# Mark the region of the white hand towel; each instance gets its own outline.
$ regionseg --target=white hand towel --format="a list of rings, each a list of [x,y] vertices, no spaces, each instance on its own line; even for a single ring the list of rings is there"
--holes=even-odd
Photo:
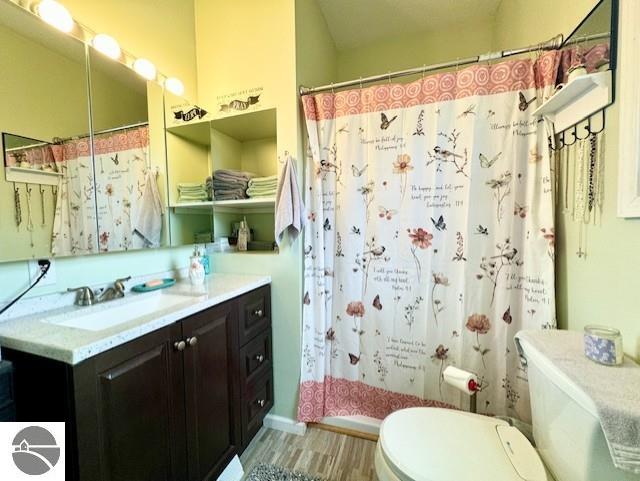
[[[164,207],[158,189],[155,170],[149,169],[146,178],[146,184],[140,201],[137,219],[134,228],[133,233],[139,235],[143,240],[147,247],[160,247],[163,221]]]
[[[302,231],[306,221],[305,208],[301,197],[297,179],[297,174],[295,164],[291,156],[288,156],[279,181],[276,197],[275,230],[276,243],[280,246],[284,236],[285,231],[289,233],[291,240],[295,240]]]

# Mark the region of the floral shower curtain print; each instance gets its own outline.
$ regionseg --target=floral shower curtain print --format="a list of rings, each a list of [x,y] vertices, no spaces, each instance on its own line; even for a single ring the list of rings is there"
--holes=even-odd
[[[411,406],[451,406],[467,408],[462,395],[442,382],[442,371],[449,364],[478,373],[483,390],[477,400],[480,413],[507,414],[529,420],[528,389],[511,339],[518,330],[555,328],[554,283],[554,226],[551,171],[544,125],[530,114],[554,89],[561,54],[551,51],[533,59],[516,60],[493,65],[477,65],[457,72],[437,74],[408,84],[387,84],[356,90],[303,97],[311,155],[307,169],[306,203],[310,220],[305,229],[305,289],[303,301],[303,340],[302,373],[298,418],[309,423],[327,416],[363,414],[381,419],[396,409]]]
[[[51,146],[57,170],[63,174],[58,186],[52,236],[52,255],[56,257],[97,253],[96,224],[96,218],[93,163],[92,161],[90,139],[85,138],[76,140],[70,140],[61,145],[55,144]]]
[[[146,177],[149,161],[148,151],[149,147],[148,126],[144,126],[96,136],[94,140],[99,240],[99,249],[103,252],[144,248],[145,244],[142,238],[133,234],[135,222],[137,218],[139,205],[146,185]]]

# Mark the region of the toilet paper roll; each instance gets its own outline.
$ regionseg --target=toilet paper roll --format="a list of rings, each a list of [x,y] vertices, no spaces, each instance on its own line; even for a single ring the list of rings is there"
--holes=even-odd
[[[474,394],[477,390],[477,377],[475,374],[457,368],[453,366],[449,366],[444,370],[443,375],[444,381],[457,389],[470,395]]]

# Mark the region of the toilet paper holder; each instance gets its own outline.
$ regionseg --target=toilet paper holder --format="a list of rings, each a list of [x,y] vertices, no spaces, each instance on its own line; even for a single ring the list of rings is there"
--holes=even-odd
[[[445,382],[455,388],[465,393],[470,396],[469,412],[477,413],[477,393],[483,391],[483,383],[478,380],[477,374],[457,368],[453,366],[448,366],[444,371],[442,375]]]

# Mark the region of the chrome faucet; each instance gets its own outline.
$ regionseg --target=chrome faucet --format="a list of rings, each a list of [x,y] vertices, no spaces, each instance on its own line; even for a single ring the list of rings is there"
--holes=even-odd
[[[113,286],[109,287],[100,293],[98,298],[98,302],[103,302],[119,298],[125,297],[125,288],[124,283],[130,280],[132,276],[126,276],[128,277],[118,279],[114,282]]]
[[[115,299],[125,297],[125,287],[124,283],[130,280],[132,276],[128,276],[116,280],[113,285],[101,291],[97,298],[94,292],[90,287],[84,286],[76,288],[68,288],[68,292],[77,292],[77,296],[75,302],[76,305],[81,306],[90,306],[97,303],[100,303]]]
[[[83,287],[73,288],[68,288],[67,291],[70,292],[77,292],[76,301],[75,299],[75,304],[79,306],[89,306],[95,304],[95,297],[94,293],[90,287],[84,286]]]

